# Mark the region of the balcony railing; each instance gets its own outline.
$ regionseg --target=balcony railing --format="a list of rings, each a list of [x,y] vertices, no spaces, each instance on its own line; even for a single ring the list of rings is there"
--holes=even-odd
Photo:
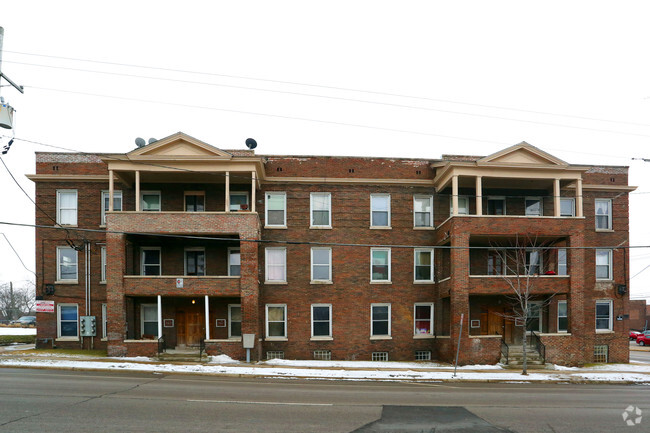
[[[123,283],[125,295],[140,296],[152,296],[156,295],[167,296],[186,296],[190,295],[195,296],[240,296],[240,277],[220,276],[203,276],[199,277],[191,276],[123,276]]]
[[[257,213],[249,212],[128,212],[106,212],[106,226],[108,231],[186,234],[201,233],[230,234],[240,234],[245,237],[259,237],[260,221]]]

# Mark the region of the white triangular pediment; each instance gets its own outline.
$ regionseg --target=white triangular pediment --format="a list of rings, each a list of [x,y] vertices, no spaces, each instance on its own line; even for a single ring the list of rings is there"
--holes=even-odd
[[[525,142],[521,143],[480,159],[477,164],[482,165],[487,164],[510,165],[535,165],[568,166],[566,162]]]
[[[128,157],[140,157],[153,158],[157,157],[164,158],[193,158],[228,159],[232,158],[231,154],[187,135],[180,132],[152,143],[128,153]]]

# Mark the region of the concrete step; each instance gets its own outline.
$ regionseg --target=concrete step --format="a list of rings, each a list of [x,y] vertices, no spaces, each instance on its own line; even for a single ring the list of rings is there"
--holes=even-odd
[[[157,356],[159,361],[172,362],[188,362],[201,363],[206,362],[210,359],[204,352],[200,358],[198,351],[195,353],[162,353]]]

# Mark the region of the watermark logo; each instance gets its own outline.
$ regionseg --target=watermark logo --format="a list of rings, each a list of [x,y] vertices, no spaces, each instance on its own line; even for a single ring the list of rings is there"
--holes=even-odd
[[[638,407],[630,405],[622,413],[622,417],[624,422],[629,426],[634,426],[640,424],[642,420],[642,410]]]

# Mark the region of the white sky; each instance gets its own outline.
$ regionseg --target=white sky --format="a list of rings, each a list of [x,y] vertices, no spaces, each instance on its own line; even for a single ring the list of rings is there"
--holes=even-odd
[[[162,138],[180,130],[220,148],[243,148],[246,137],[256,138],[259,154],[356,155],[438,158],[444,153],[487,155],[524,140],[570,163],[630,165],[630,184],[640,187],[631,196],[631,245],[650,245],[650,233],[644,221],[650,209],[650,162],[632,161],[633,157],[650,158],[650,58],[648,54],[650,4],[646,1],[609,2],[591,1],[504,2],[362,1],[186,2],[155,1],[67,2],[34,1],[4,2],[0,22],[5,31],[2,71],[26,89],[23,96],[11,87],[2,87],[1,93],[16,110],[15,137],[86,152],[129,152],[137,136]],[[34,208],[0,166],[0,222],[34,223]],[[23,174],[34,173],[34,152],[58,150],[17,140],[3,159],[25,189],[33,196],[33,185]],[[632,298],[650,298],[650,261],[650,248],[632,250],[630,268],[631,282]],[[30,269],[34,269],[34,230],[0,225],[0,231],[5,233]],[[0,236],[0,282],[29,279],[32,275],[24,270],[4,238]],[[52,58],[48,56],[199,72],[185,73]],[[12,131],[1,129],[3,147]],[[138,75],[149,78],[127,77],[114,74]],[[111,74],[72,70],[96,70]]]

